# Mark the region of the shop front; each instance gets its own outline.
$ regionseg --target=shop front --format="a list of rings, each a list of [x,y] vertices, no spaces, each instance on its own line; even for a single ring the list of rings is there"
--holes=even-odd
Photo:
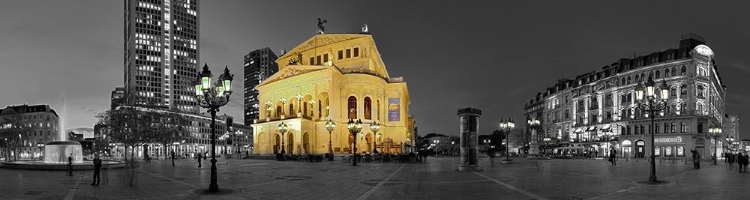
[[[682,136],[671,136],[667,137],[655,137],[655,150],[654,152],[657,159],[677,159],[684,158],[686,154],[685,155],[686,147],[687,141],[684,140]]]

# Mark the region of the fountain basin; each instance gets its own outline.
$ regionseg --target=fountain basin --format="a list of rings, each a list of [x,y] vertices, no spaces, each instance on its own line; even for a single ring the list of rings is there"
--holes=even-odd
[[[44,161],[12,161],[10,162],[2,162],[0,168],[20,169],[43,170],[68,170],[68,163],[51,163]],[[73,170],[93,170],[94,166],[93,161],[81,161],[79,162],[73,162],[72,165]],[[121,168],[125,167],[125,163],[122,161],[102,161],[102,168],[110,168],[108,169],[117,168]]]
[[[45,149],[44,158],[44,162],[49,163],[61,163],[68,164],[68,157],[72,157],[72,162],[79,163],[83,161],[82,148],[81,144],[76,141],[53,141],[45,144],[44,149]]]

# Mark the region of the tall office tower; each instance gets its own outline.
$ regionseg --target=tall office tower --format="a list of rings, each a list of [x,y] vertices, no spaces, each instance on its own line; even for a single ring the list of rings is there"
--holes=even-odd
[[[125,0],[124,31],[124,76],[125,90],[135,92],[146,101],[137,103],[155,105],[161,107],[172,107],[188,113],[199,113],[199,108],[194,97],[194,83],[199,72],[199,37],[198,0]]]
[[[253,124],[253,120],[258,119],[259,115],[259,110],[258,91],[254,88],[260,83],[278,71],[278,64],[275,62],[278,57],[272,50],[267,47],[261,49],[255,50],[244,56],[244,74],[245,78],[244,85],[244,121],[245,125]]]

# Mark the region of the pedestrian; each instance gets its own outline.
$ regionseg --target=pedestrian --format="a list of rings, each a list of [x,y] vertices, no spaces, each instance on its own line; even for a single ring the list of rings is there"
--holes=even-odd
[[[695,169],[700,169],[700,155],[696,149],[692,149],[694,150],[691,150],[693,160],[694,168]]]
[[[733,170],[734,169],[735,157],[733,153],[727,153],[727,158],[729,165],[729,170]]]
[[[173,151],[170,152],[172,163],[173,168],[175,166],[174,163],[175,152]]]
[[[201,154],[199,153],[197,157],[198,165],[199,168],[201,168]]]
[[[491,148],[487,150],[488,158],[490,166],[493,166],[494,164],[494,159],[495,153],[493,148]]]
[[[150,163],[151,158],[150,157],[148,154],[145,154],[144,159],[146,162]]]
[[[69,157],[68,158],[69,163],[68,161],[69,170],[69,176],[73,176],[72,169],[72,154],[71,152]]]
[[[741,152],[740,151],[737,155],[737,161],[740,174],[741,173],[743,173],[744,169],[743,171],[743,166],[745,166],[744,163],[746,162],[745,158]]]
[[[102,184],[103,185],[107,185],[108,183],[108,165],[102,165],[102,169],[100,173],[101,174]]]
[[[610,153],[610,160],[613,166],[616,166],[616,151],[613,146],[612,148],[611,146]]]
[[[748,166],[750,163],[750,154],[749,156],[747,152],[744,156],[744,164],[743,162],[744,168],[744,172],[748,172]]]
[[[206,160],[208,154],[207,150],[203,155],[203,159]]]
[[[101,171],[102,163],[101,159],[100,159],[98,154],[95,154],[95,157],[93,161],[94,165],[94,170],[92,186],[98,186],[100,182],[100,175]]]

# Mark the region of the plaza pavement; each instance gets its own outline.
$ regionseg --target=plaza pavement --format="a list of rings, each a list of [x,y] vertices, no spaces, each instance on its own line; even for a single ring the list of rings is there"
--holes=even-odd
[[[480,168],[485,171],[473,172],[456,172],[458,157],[429,158],[426,163],[361,163],[355,167],[338,161],[334,163],[282,162],[267,160],[234,160],[218,159],[218,184],[221,189],[231,189],[232,193],[221,195],[211,195],[195,194],[196,189],[207,188],[210,181],[210,162],[204,159],[202,168],[198,168],[195,160],[175,160],[176,166],[172,168],[170,160],[155,160],[150,163],[139,162],[137,180],[134,188],[125,183],[126,169],[110,169],[106,174],[108,182],[97,187],[88,185],[92,182],[92,171],[75,171],[73,178],[60,171],[47,171],[0,169],[0,199],[684,199],[748,199],[750,195],[750,175],[746,173],[740,174],[736,170],[729,171],[725,163],[715,166],[703,161],[701,170],[694,170],[691,163],[666,161],[657,164],[657,177],[670,183],[662,185],[642,185],[635,182],[647,180],[649,172],[648,161],[620,160],[615,167],[603,160],[533,160],[517,157],[512,164],[501,164],[501,158],[496,158],[493,166],[488,165],[486,158],[480,157]]]

